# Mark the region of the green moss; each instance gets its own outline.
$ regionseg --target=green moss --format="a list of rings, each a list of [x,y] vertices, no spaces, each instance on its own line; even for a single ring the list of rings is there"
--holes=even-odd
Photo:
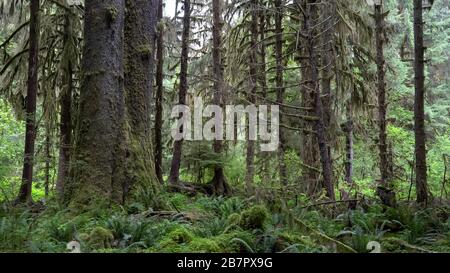
[[[79,240],[86,242],[89,241],[89,234],[85,233],[82,233],[78,235]]]
[[[241,220],[241,215],[237,213],[233,213],[229,215],[226,222],[227,226],[238,225],[239,225],[239,224]]]
[[[225,233],[215,237],[215,240],[218,244],[222,252],[237,253],[248,252],[248,248],[241,242],[245,242],[248,245],[252,245],[255,239],[251,233],[247,231],[241,230],[236,230],[229,233]],[[240,240],[233,240],[238,239]]]
[[[138,54],[145,56],[150,56],[152,53],[152,49],[150,45],[148,44],[143,44],[139,46],[138,45],[137,50],[136,48]]]
[[[181,244],[182,243],[187,243],[191,241],[192,241],[193,237],[194,237],[191,231],[186,228],[182,226],[181,226],[172,231],[168,234],[168,238],[174,242]]]
[[[95,248],[110,248],[114,237],[111,231],[102,227],[96,227],[90,232],[89,236],[89,240],[88,241],[91,246]]]
[[[241,213],[240,226],[245,229],[263,229],[266,221],[268,217],[268,213],[266,208],[261,205],[257,205],[245,210]]]
[[[111,7],[107,7],[107,17],[109,22],[113,22],[116,21],[118,15],[118,11],[116,7],[114,6],[109,6]]]
[[[202,238],[194,238],[191,242],[187,247],[190,250],[187,252],[202,253],[206,253],[221,252],[221,249],[216,241],[212,239]]]

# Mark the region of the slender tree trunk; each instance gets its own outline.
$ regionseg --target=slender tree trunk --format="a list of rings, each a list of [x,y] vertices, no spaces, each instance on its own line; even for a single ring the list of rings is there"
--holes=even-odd
[[[321,76],[322,101],[324,109],[324,124],[327,138],[331,140],[332,134],[330,126],[332,115],[332,103],[331,82],[333,77],[334,57],[333,51],[335,26],[336,6],[335,0],[331,0],[326,2],[322,3],[322,8],[325,19],[323,26],[323,32],[321,37],[322,43],[321,66],[322,67]],[[330,143],[328,143],[327,148],[330,160],[331,168],[332,170],[332,148]]]
[[[311,20],[306,20],[306,28],[308,31],[307,47],[310,70],[311,74],[310,77],[313,88],[315,113],[317,120],[315,121],[314,128],[316,132],[320,156],[320,160],[322,167],[323,184],[326,190],[327,195],[331,200],[335,200],[334,186],[332,182],[332,174],[330,154],[328,150],[323,106],[322,104],[321,91],[319,84],[319,71],[317,63],[316,47],[316,43],[313,38],[316,34],[315,26],[311,26]],[[317,14],[316,13],[315,1],[311,1],[310,5],[307,6],[307,13],[309,16]],[[315,19],[315,16],[310,17]]]
[[[188,82],[187,78],[188,64],[189,52],[190,22],[191,4],[190,0],[184,0],[184,14],[183,23],[182,44],[181,61],[180,74],[179,99],[179,105],[186,105],[186,97],[188,89]],[[179,181],[179,176],[181,161],[183,140],[174,141],[172,162],[170,171],[169,182],[171,184],[177,184]]]
[[[425,79],[424,72],[424,56],[423,33],[423,15],[422,0],[414,0],[414,29],[415,59],[414,63],[415,79],[415,102],[414,107],[415,154],[416,184],[417,202],[427,205],[428,201],[427,171],[426,160],[426,140],[424,118],[425,120],[424,107],[424,102],[425,88],[424,83]]]
[[[321,38],[323,46],[323,52],[321,58],[322,73],[321,84],[322,92],[323,96],[324,116],[325,126],[329,132],[329,130],[331,119],[332,114],[332,110],[331,105],[332,105],[331,82],[333,75],[334,58],[333,51],[333,46],[334,38],[333,38],[335,27],[334,28],[335,23],[336,5],[335,0],[331,0],[323,4],[323,12],[325,15],[325,21],[323,25],[324,30]]]
[[[251,0],[250,11],[251,13],[250,32],[251,39],[250,44],[250,51],[249,68],[251,87],[250,93],[248,93],[248,101],[252,104],[256,104],[256,97],[258,81],[258,54],[257,50],[258,36],[258,10],[257,12],[258,4],[258,0]],[[248,138],[247,142],[246,159],[246,185],[247,191],[251,194],[253,191],[254,169],[255,141]],[[250,129],[250,126],[247,127]]]
[[[352,108],[351,103],[352,105],[351,98],[347,105],[347,109],[346,113],[347,117],[347,121],[344,125],[344,130],[346,141],[346,149],[345,174],[345,181],[350,185],[354,184],[353,183],[353,159],[354,155],[353,146],[353,127]]]
[[[45,195],[45,200],[48,200],[49,192],[50,178],[51,158],[51,143],[50,128],[46,128],[46,132],[45,149],[45,183],[44,187]]]
[[[385,62],[383,50],[384,38],[384,18],[382,12],[382,5],[375,5],[376,41],[376,49],[377,53],[376,58],[377,68],[377,72],[378,98],[378,113],[379,135],[379,148],[380,166],[381,180],[382,184],[387,186],[389,182],[390,177],[388,169],[387,137],[386,132],[386,101],[385,78]]]
[[[36,129],[36,109],[38,85],[38,70],[39,40],[39,16],[40,0],[32,0],[30,3],[30,24],[29,42],[28,75],[27,89],[26,106],[26,134],[25,139],[24,162],[23,167],[22,182],[16,202],[19,203],[32,203],[32,198],[31,193],[32,189],[33,171],[35,145]]]
[[[69,175],[72,138],[72,132],[73,128],[72,123],[72,104],[73,82],[73,70],[71,62],[69,61],[65,70],[64,82],[65,88],[60,96],[60,112],[61,110],[60,119],[60,140],[58,166],[58,172],[56,186],[56,190],[58,199],[62,200],[64,193],[64,188],[65,182]],[[64,39],[66,44],[68,42],[71,25],[70,19],[70,15],[66,13],[65,24],[65,35]]]
[[[223,25],[221,13],[222,13],[221,0],[213,0],[213,49],[212,53],[213,61],[213,68],[214,88],[213,101],[215,105],[224,106],[224,98],[223,94],[224,90],[223,79],[222,50],[222,25]],[[218,195],[230,195],[231,190],[226,180],[223,168],[221,164],[214,167],[214,176],[212,182],[213,194]],[[219,156],[223,150],[223,144],[221,140],[215,140],[213,146],[214,152]]]
[[[319,172],[317,171],[320,167],[318,156],[319,154],[316,136],[313,133],[307,132],[313,130],[312,121],[302,120],[301,123],[303,128],[309,130],[302,132],[301,139],[302,145],[301,143],[302,150],[300,151],[300,155],[302,163],[302,191],[303,191],[310,196],[316,195],[322,188],[319,184]],[[301,72],[301,78],[302,82],[301,87],[302,107],[314,109],[314,83],[311,78],[312,73],[308,57],[308,48],[306,45],[307,41],[303,39],[299,49]],[[307,14],[300,13],[302,20],[301,30],[304,34],[309,32],[309,27],[312,14],[307,10],[310,0],[297,0],[296,2],[298,6],[302,8]],[[311,116],[315,114],[313,110],[308,110],[307,114]]]
[[[275,43],[276,74],[276,85],[277,103],[281,105],[284,103],[284,95],[285,91],[284,82],[284,74],[283,51],[283,28],[282,24],[283,18],[283,14],[284,10],[282,0],[275,0]],[[279,173],[280,183],[285,186],[288,184],[287,173],[285,159],[286,144],[285,141],[285,132],[283,127],[280,128],[279,136],[280,146],[278,151],[279,169]],[[280,123],[283,124],[283,116],[280,112]]]
[[[163,109],[163,96],[164,88],[163,84],[164,78],[163,72],[164,60],[164,28],[162,24],[163,14],[163,0],[159,0],[158,11],[158,16],[159,24],[157,30],[158,30],[157,45],[157,57],[156,84],[157,88],[156,92],[155,111],[155,164],[156,176],[158,180],[162,185],[163,181],[162,154],[163,151],[162,142],[162,131],[163,119],[162,115]]]
[[[124,76],[123,63],[123,47],[124,10],[125,6],[124,0],[112,0],[106,1],[86,0],[85,5],[84,45],[83,52],[82,68],[83,76],[80,94],[79,116],[77,125],[73,168],[71,172],[71,179],[67,181],[64,191],[65,201],[74,206],[92,205],[105,202],[122,203],[124,194],[126,154],[125,145],[125,104],[123,80]]]
[[[125,14],[125,25],[124,30],[125,40],[124,44],[125,60],[125,78],[124,82],[126,115],[127,145],[126,152],[127,156],[126,169],[126,180],[124,186],[124,198],[138,186],[150,189],[156,194],[158,186],[154,162],[153,159],[154,155],[153,151],[151,135],[151,103],[153,88],[154,70],[155,64],[154,55],[155,57],[156,28],[158,20],[158,12],[159,0],[125,0],[126,9]]]

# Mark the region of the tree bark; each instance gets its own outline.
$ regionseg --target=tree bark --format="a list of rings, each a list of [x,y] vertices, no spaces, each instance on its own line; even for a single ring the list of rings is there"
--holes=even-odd
[[[51,159],[51,143],[50,128],[46,128],[45,150],[45,181],[44,188],[45,196],[45,200],[48,200],[49,192],[50,179]]]
[[[384,18],[382,12],[382,5],[375,5],[375,15],[376,31],[375,35],[376,39],[376,47],[377,55],[376,53],[377,73],[378,99],[378,114],[379,136],[379,149],[380,165],[381,181],[384,186],[388,185],[390,177],[388,167],[387,139],[386,128],[386,111],[385,64],[384,54],[383,50],[384,38],[383,39],[384,31]]]
[[[82,66],[83,77],[80,94],[79,116],[77,125],[73,168],[71,172],[71,178],[66,185],[64,192],[65,202],[72,206],[79,206],[92,205],[100,203],[122,203],[124,194],[126,151],[125,150],[125,107],[123,79],[124,75],[123,64],[124,59],[123,52],[124,11],[125,5],[124,0],[112,0],[108,1],[86,0],[85,5],[85,17],[84,42]]]
[[[38,75],[39,35],[39,16],[40,0],[32,0],[30,3],[29,44],[28,71],[27,93],[26,102],[26,132],[25,141],[24,160],[22,178],[22,182],[16,202],[19,203],[32,203],[32,190],[33,170],[35,146],[36,130],[36,109],[38,86]]]
[[[323,4],[323,12],[325,16],[325,21],[323,25],[324,30],[322,36],[323,52],[321,58],[322,73],[321,84],[322,91],[323,97],[322,99],[324,108],[324,118],[325,126],[328,132],[328,136],[330,134],[329,130],[331,120],[332,112],[332,104],[331,83],[333,76],[334,59],[333,50],[334,38],[333,38],[335,27],[334,28],[335,23],[336,5],[335,0],[331,0]]]
[[[64,193],[64,188],[65,182],[69,175],[70,161],[73,129],[72,122],[72,104],[73,82],[73,71],[72,64],[69,60],[64,72],[64,84],[65,88],[61,94],[60,101],[60,140],[57,178],[56,187],[57,196],[59,200],[62,200]],[[65,24],[65,32],[64,40],[65,44],[68,42],[71,24],[70,19],[70,15],[66,13]]]
[[[284,10],[282,0],[275,0],[275,43],[276,74],[276,85],[277,103],[281,106],[284,102],[284,95],[285,91],[284,82],[284,74],[283,51],[283,28],[282,24],[283,18],[283,14]],[[280,128],[279,136],[280,146],[278,152],[279,170],[279,174],[280,184],[286,186],[288,183],[286,166],[285,159],[286,144],[285,141],[285,132],[283,127]],[[283,124],[283,116],[280,112],[280,123]]]
[[[426,140],[424,118],[425,120],[424,107],[425,88],[424,83],[425,79],[424,72],[424,56],[423,33],[423,15],[422,0],[414,0],[414,30],[415,58],[414,62],[415,80],[415,94],[414,113],[415,149],[415,154],[416,184],[417,202],[427,205],[428,201],[427,171],[426,160]]]
[[[190,0],[185,0],[184,3],[183,31],[182,36],[182,44],[180,74],[179,97],[179,105],[186,105],[186,97],[188,89],[188,82],[187,77],[188,65],[189,51],[190,23],[191,19],[190,17],[191,9],[191,5]],[[174,141],[173,148],[173,154],[169,178],[169,184],[175,184],[179,183],[179,176],[181,161],[183,140]]]
[[[345,124],[344,125],[344,130],[346,141],[346,149],[345,174],[345,181],[350,185],[354,184],[353,183],[353,160],[354,156],[353,145],[353,129],[352,104],[351,97],[348,103],[347,102],[346,112],[347,120]]]
[[[302,190],[310,196],[314,196],[322,189],[322,185],[319,184],[319,172],[316,170],[320,168],[320,166],[318,155],[319,155],[317,139],[315,134],[311,133],[313,126],[311,121],[303,120],[301,122],[303,128],[307,129],[307,131],[302,132],[301,140],[302,142],[300,156],[303,164],[302,171]],[[312,68],[309,62],[307,41],[304,39],[300,41],[305,44],[300,45],[299,56],[300,54],[301,78],[302,82],[301,87],[301,95],[302,99],[301,106],[304,107],[314,109],[314,83],[311,78],[312,72]],[[312,10],[307,10],[309,5],[310,0],[297,0],[297,4],[308,14],[303,14],[302,19],[302,26],[301,31],[305,34],[309,32],[309,28],[311,16],[316,16],[310,12],[316,12],[315,8]],[[307,115],[310,116],[315,115],[314,110],[307,111]]]
[[[258,66],[257,68],[258,60],[257,44],[258,42],[258,12],[257,10],[258,0],[252,0],[250,4],[251,21],[250,24],[250,46],[249,63],[250,83],[251,87],[250,93],[247,94],[248,100],[251,104],[256,104],[256,97],[258,81]],[[247,141],[246,160],[246,189],[248,193],[252,194],[253,190],[254,172],[255,141],[250,139],[249,136]],[[250,126],[247,127],[250,129]]]
[[[313,38],[317,34],[314,26],[311,25],[311,20],[306,20],[306,28],[308,31],[307,47],[310,70],[310,78],[312,83],[313,89],[315,114],[317,119],[315,122],[314,126],[317,136],[318,146],[320,154],[320,160],[322,167],[323,184],[326,190],[327,196],[330,200],[335,200],[334,186],[332,182],[332,176],[331,161],[327,143],[326,130],[325,126],[323,105],[322,104],[321,91],[319,83],[319,71],[317,63],[316,47],[316,43]],[[316,11],[315,1],[311,1],[307,8],[307,12],[308,16],[313,16],[309,18],[315,18]]]
[[[142,187],[152,190],[155,194],[158,188],[156,183],[157,178],[153,159],[154,155],[153,151],[151,135],[151,101],[152,97],[155,61],[154,58],[155,54],[156,30],[158,19],[158,12],[159,0],[125,0],[125,4],[126,8],[124,33],[125,37],[124,45],[125,59],[125,78],[124,82],[125,94],[126,122],[127,139],[126,150],[127,157],[126,164],[126,180],[124,186],[124,197],[128,197],[135,187]]]
[[[155,110],[155,164],[156,176],[158,180],[162,185],[163,181],[162,156],[163,149],[162,144],[162,131],[163,119],[162,115],[163,109],[163,96],[164,88],[163,84],[164,78],[163,70],[164,62],[164,28],[162,24],[163,14],[163,0],[159,0],[158,11],[158,16],[159,24],[157,30],[158,30],[157,43],[157,60],[156,81],[157,91],[156,89]]]
[[[213,101],[215,105],[218,105],[223,108],[224,104],[223,87],[224,89],[223,78],[222,51],[222,26],[223,24],[221,16],[222,9],[221,4],[221,0],[213,0],[212,5],[213,3],[213,48],[212,52],[213,62],[213,76],[214,80],[213,89]],[[212,180],[212,192],[216,195],[227,195],[231,194],[231,190],[226,180],[222,164],[219,164],[214,167],[214,176]],[[213,150],[219,157],[223,150],[223,145],[222,141],[216,139],[213,145]]]

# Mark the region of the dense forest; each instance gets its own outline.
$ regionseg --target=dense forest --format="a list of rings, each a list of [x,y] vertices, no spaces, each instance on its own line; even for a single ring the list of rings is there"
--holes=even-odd
[[[110,252],[284,253],[450,252],[450,0],[107,0],[0,0],[0,252]]]

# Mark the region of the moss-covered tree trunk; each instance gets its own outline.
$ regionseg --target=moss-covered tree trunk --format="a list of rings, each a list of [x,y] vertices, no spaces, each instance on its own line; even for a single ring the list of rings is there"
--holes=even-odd
[[[71,61],[69,60],[64,68],[64,88],[60,96],[60,140],[59,149],[58,170],[56,186],[57,195],[59,199],[63,198],[65,182],[69,175],[70,161],[70,154],[71,150],[73,129],[72,118],[73,73],[73,69]],[[69,42],[71,29],[71,21],[69,11],[67,11],[65,22],[64,44],[67,46]]]
[[[125,88],[126,130],[127,139],[126,150],[127,157],[126,164],[126,180],[124,186],[124,195],[126,196],[132,192],[133,188],[140,186],[151,189],[156,193],[158,186],[154,166],[151,133],[151,104],[155,62],[154,58],[155,54],[158,0],[125,0],[126,7],[125,18],[125,40],[124,44],[125,56]]]
[[[77,123],[74,156],[71,171],[71,178],[65,186],[64,200],[72,205],[90,205],[103,201],[108,202],[122,203],[124,194],[126,153],[124,128],[125,122],[125,113],[123,55],[124,10],[125,6],[124,0],[112,0],[106,1],[86,0],[85,7],[84,46],[83,50],[82,71],[83,75],[80,95],[78,125]]]
[[[213,100],[215,105],[224,106],[223,85],[223,77],[222,54],[222,24],[223,26],[221,15],[222,10],[221,5],[221,0],[213,0],[212,6],[213,10],[213,50],[212,54],[213,60],[213,77],[214,81],[213,86]],[[223,167],[220,163],[214,167],[214,176],[212,180],[212,192],[216,195],[227,195],[231,194],[231,190],[226,180]],[[221,140],[215,140],[213,146],[214,151],[219,157],[223,150],[223,144]]]

